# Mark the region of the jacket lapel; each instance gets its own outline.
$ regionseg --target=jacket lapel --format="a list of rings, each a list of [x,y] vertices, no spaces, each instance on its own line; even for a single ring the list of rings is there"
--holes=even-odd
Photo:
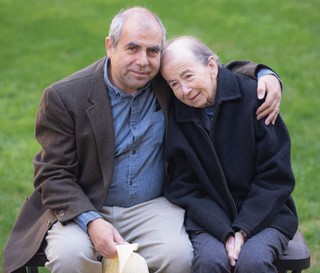
[[[115,147],[113,120],[111,107],[107,89],[104,80],[103,74],[103,70],[105,59],[105,57],[98,65],[94,71],[92,79],[92,87],[89,94],[88,99],[91,103],[91,105],[87,110],[87,114],[91,124],[94,134],[96,141],[97,150],[100,161],[101,169],[103,174],[105,187],[108,188],[111,182],[114,164],[114,159]]]

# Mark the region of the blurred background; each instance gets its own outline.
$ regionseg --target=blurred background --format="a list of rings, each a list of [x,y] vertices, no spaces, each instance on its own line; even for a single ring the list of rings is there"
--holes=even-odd
[[[67,1],[57,0],[0,0],[0,246],[1,254],[11,228],[14,223],[22,203],[33,190],[33,157],[40,148],[34,138],[35,116],[43,90],[46,86],[78,70],[105,55],[104,40],[108,33],[109,25],[113,17],[120,9],[137,5],[148,7],[159,15],[167,29],[167,38],[185,34],[198,36],[213,49],[224,63],[234,59],[245,59],[269,65],[280,75],[284,86],[281,108],[281,114],[289,129],[292,141],[292,164],[296,179],[296,187],[293,195],[297,205],[300,222],[299,230],[303,233],[310,249],[312,265],[308,272],[313,273],[320,272],[320,127],[320,77],[320,0],[270,0],[266,1],[246,0],[200,0],[196,1],[186,0],[137,1],[127,0],[71,0]]]

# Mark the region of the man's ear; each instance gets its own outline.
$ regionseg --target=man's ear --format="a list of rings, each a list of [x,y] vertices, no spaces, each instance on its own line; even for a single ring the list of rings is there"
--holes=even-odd
[[[110,38],[107,36],[105,40],[105,42],[106,52],[109,57],[112,55],[112,48],[113,48]]]

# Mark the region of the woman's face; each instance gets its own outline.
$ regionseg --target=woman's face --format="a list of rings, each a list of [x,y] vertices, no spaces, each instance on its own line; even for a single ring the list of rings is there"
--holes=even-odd
[[[188,48],[182,48],[180,47],[171,49],[165,54],[161,69],[161,73],[173,91],[176,97],[182,102],[192,107],[198,108],[202,108],[206,106],[211,105],[214,103],[216,91],[217,81],[218,66],[213,56],[208,58],[208,64],[201,63]]]

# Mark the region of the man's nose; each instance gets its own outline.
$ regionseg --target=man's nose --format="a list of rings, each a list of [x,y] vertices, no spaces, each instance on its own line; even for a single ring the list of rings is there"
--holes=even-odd
[[[149,65],[148,56],[147,57],[147,52],[142,50],[139,55],[137,59],[137,63],[141,66],[144,66]]]

